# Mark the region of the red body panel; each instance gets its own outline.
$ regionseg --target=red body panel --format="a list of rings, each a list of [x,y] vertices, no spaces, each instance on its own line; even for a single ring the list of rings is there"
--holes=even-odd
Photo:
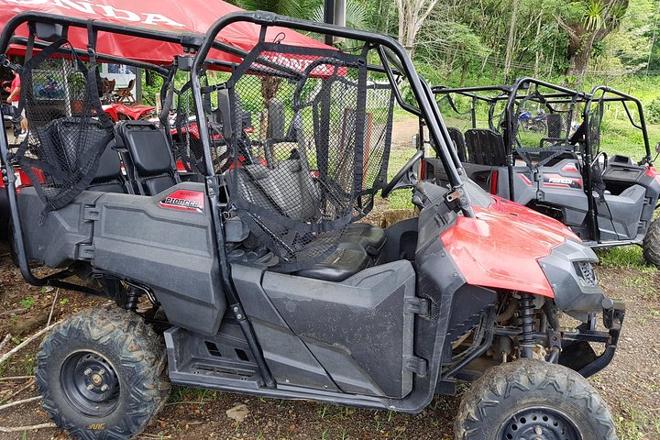
[[[487,208],[474,207],[476,214],[475,218],[459,216],[455,224],[441,234],[441,240],[468,283],[485,287],[515,291],[521,291],[548,297],[555,297],[553,291],[537,260],[550,254],[551,250],[568,239],[578,241],[577,236],[561,223],[523,206],[494,196],[493,203]]]
[[[129,106],[121,103],[111,103],[113,104],[104,105],[103,109],[110,117],[115,122],[119,121],[121,114],[132,120],[138,120],[150,114],[155,110],[155,106],[141,105],[138,104]]]
[[[656,170],[653,166],[649,166],[646,171],[645,174],[650,177],[654,177],[657,182],[660,183],[660,174],[658,174]]]
[[[27,173],[19,168],[17,167],[13,170],[16,178],[15,182],[15,186],[18,192],[22,187],[32,186],[32,182]],[[45,177],[43,173],[40,169],[33,168],[33,172],[41,184],[45,182]],[[5,187],[4,181],[0,178],[0,189]]]

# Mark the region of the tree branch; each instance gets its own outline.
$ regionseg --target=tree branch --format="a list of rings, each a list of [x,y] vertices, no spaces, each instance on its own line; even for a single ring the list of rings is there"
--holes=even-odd
[[[0,427],[0,432],[6,433],[21,432],[41,429],[54,428],[58,427],[53,423],[44,423],[42,424],[33,425],[14,427]]]

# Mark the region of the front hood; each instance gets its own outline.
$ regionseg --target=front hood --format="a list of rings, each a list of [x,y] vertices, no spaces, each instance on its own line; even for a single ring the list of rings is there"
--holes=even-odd
[[[442,242],[469,284],[502,289],[527,292],[533,294],[554,297],[553,290],[539,264],[538,260],[548,256],[554,248],[569,240],[579,242],[579,238],[565,226],[559,222],[523,206],[494,196],[493,201],[488,207],[474,206],[475,218],[459,216],[454,225],[441,234]]]

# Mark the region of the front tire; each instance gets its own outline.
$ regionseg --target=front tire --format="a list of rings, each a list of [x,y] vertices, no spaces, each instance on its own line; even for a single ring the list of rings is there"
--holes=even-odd
[[[643,242],[643,251],[644,257],[647,262],[656,266],[656,267],[660,267],[660,218],[656,218],[651,224],[648,229]]]
[[[605,404],[590,384],[576,372],[565,367],[541,361],[524,359],[492,368],[476,381],[463,397],[455,423],[454,431],[456,440],[517,440],[528,439],[561,440],[617,440],[611,415]]]
[[[166,401],[170,387],[163,374],[166,364],[165,351],[161,340],[149,326],[137,314],[113,307],[105,307],[100,309],[90,309],[73,316],[57,326],[44,340],[37,355],[36,379],[38,389],[43,398],[43,407],[56,424],[77,439],[129,438],[141,433]]]

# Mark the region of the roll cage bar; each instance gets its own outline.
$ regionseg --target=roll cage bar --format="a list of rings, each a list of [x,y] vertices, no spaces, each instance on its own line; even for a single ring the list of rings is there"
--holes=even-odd
[[[593,116],[591,111],[593,104],[600,105],[600,103],[609,103],[618,102],[622,104],[629,121],[633,127],[639,129],[642,133],[645,151],[645,157],[640,161],[640,165],[645,163],[652,165],[653,160],[642,103],[635,97],[604,85],[594,86],[590,92],[584,111],[583,116],[585,123],[588,126],[589,119]],[[634,117],[630,110],[628,103],[635,105],[639,116],[639,122],[635,121]],[[593,156],[592,146],[589,139],[587,139],[586,145]]]
[[[311,32],[361,41],[377,50],[382,66],[368,66],[368,68],[385,73],[392,86],[397,101],[403,108],[424,119],[428,127],[432,145],[442,162],[453,190],[449,201],[457,201],[460,208],[465,215],[470,217],[474,215],[467,196],[463,190],[462,176],[464,172],[457,154],[451,146],[449,134],[435,102],[431,89],[417,74],[412,62],[401,45],[390,37],[354,29],[345,28],[333,25],[296,19],[267,12],[259,11],[254,13],[238,12],[226,15],[215,22],[207,32],[194,59],[192,67],[192,87],[199,120],[204,120],[203,107],[202,86],[200,79],[206,64],[206,57],[211,49],[230,50],[232,54],[242,58],[246,57],[249,52],[220,43],[215,40],[223,28],[237,22],[247,22],[260,25],[262,29],[261,36],[265,35],[264,31],[267,27],[278,26],[300,31]],[[410,81],[414,95],[419,105],[419,110],[406,103],[396,85],[395,75],[404,75]],[[212,161],[208,127],[200,123],[199,127],[204,151],[204,158],[208,177],[212,177]],[[401,71],[391,69],[385,50],[391,51],[399,60]]]
[[[213,66],[228,70],[233,69],[237,64],[221,60],[205,59],[212,47],[240,58],[244,57],[248,52],[214,40],[222,28],[239,21],[251,22],[263,26],[283,26],[298,30],[327,34],[364,41],[377,49],[382,65],[369,68],[387,75],[398,103],[405,109],[425,120],[432,140],[431,144],[445,167],[453,190],[446,199],[462,210],[465,216],[474,216],[468,197],[464,192],[461,177],[464,173],[456,152],[449,146],[450,138],[434,99],[430,87],[418,76],[404,49],[392,38],[363,31],[299,20],[264,12],[239,12],[230,14],[217,20],[205,35],[188,33],[183,34],[129,26],[93,20],[87,20],[38,12],[26,12],[17,15],[7,22],[0,36],[0,65],[6,67],[21,68],[11,63],[6,53],[11,45],[27,45],[29,39],[13,35],[19,26],[28,25],[33,33],[36,23],[62,27],[57,31],[65,37],[70,27],[85,29],[94,37],[85,50],[78,47],[65,50],[85,58],[93,55],[97,61],[124,64],[154,71],[165,77],[178,66],[175,59],[168,65],[158,65],[140,60],[124,58],[95,51],[96,34],[103,32],[142,38],[181,45],[183,54],[198,52],[193,61],[192,88],[197,110],[198,121],[204,121],[200,79],[198,75],[205,67]],[[19,267],[24,278],[31,284],[37,286],[47,285],[94,294],[101,294],[96,289],[64,281],[74,273],[66,269],[41,278],[32,273],[27,259],[16,195],[16,179],[11,161],[6,134],[0,135],[0,153],[2,176],[8,196]],[[217,215],[218,209],[219,179],[213,172],[207,125],[200,123],[199,127],[203,145],[208,193],[214,213],[214,220],[219,248],[223,240],[223,223]],[[397,85],[396,76],[403,75],[410,79],[415,97],[420,105],[418,109],[405,102]],[[392,52],[401,63],[403,72],[392,68],[387,58],[386,49]],[[225,284],[231,283],[228,277],[226,257],[223,248],[219,250]],[[45,48],[51,41],[39,41],[35,38],[34,47],[40,49]]]

